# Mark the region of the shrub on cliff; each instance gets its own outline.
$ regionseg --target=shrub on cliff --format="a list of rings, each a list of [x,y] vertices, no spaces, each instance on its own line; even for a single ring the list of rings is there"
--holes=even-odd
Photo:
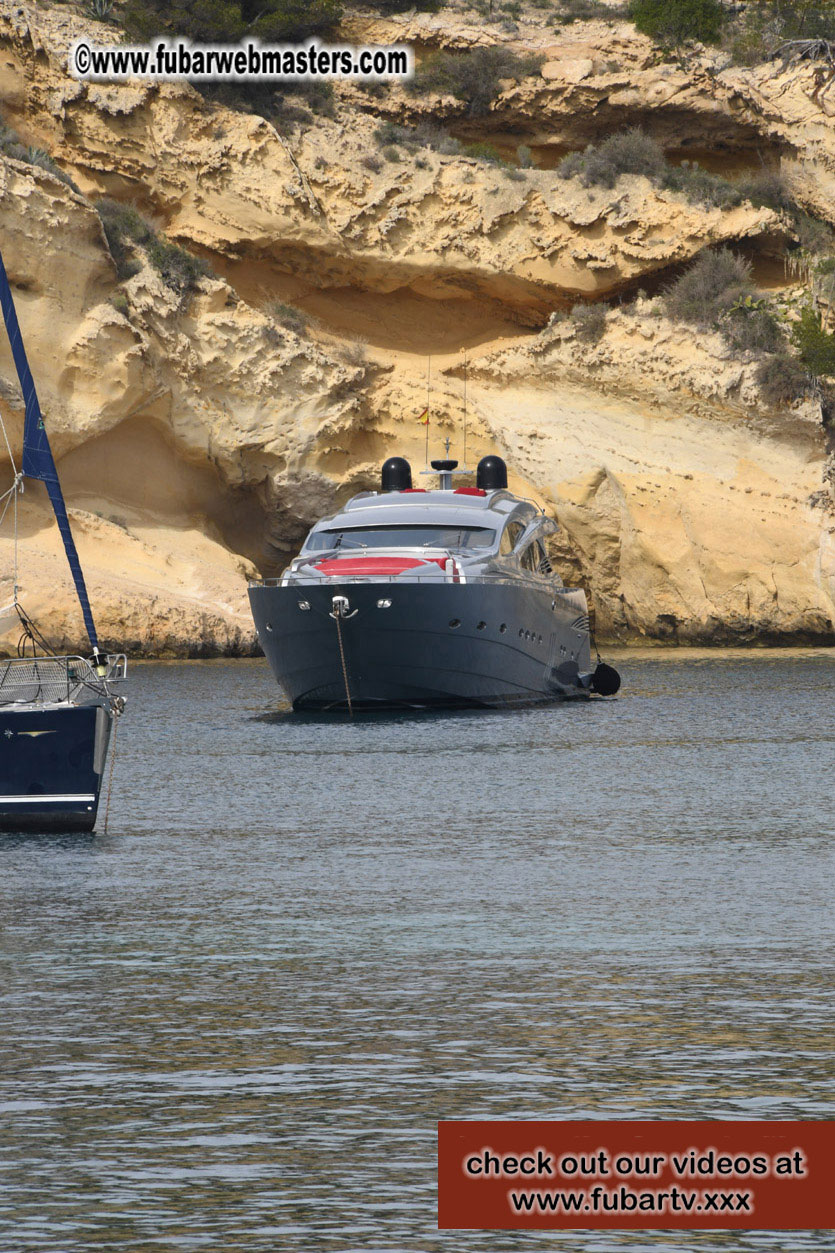
[[[835,40],[835,0],[759,0],[756,4],[751,3],[741,6],[726,27],[723,44],[737,65],[755,65],[771,58],[787,40]]]
[[[301,337],[307,333],[308,327],[308,318],[303,312],[293,305],[277,301],[272,307],[272,314],[277,323],[286,329]]]
[[[166,34],[180,34],[197,41],[212,42],[237,42],[245,37],[261,39],[265,42],[297,41],[334,29],[341,17],[342,9],[339,0],[181,0],[173,5],[167,0],[128,0],[123,16],[124,25],[131,35],[143,39]]]
[[[743,200],[743,196],[739,190],[726,180],[694,163],[685,161],[678,167],[671,167],[662,179],[662,187],[683,193],[691,203],[724,209],[736,206]]]
[[[824,329],[820,315],[811,307],[807,307],[802,313],[800,322],[792,328],[792,337],[799,351],[801,359],[815,376],[835,376],[835,336]]]
[[[180,293],[193,289],[201,278],[211,273],[208,263],[194,256],[178,245],[157,234],[153,227],[134,206],[121,204],[105,197],[96,205],[120,282],[138,273],[140,265],[135,255],[135,248],[141,248],[147,253],[150,263],[157,269],[167,286]]]
[[[720,0],[631,0],[627,13],[640,31],[665,44],[678,45],[688,41],[698,41],[714,45],[719,41],[725,16],[725,10]]]
[[[705,328],[716,326],[720,318],[738,301],[750,293],[752,289],[750,264],[727,249],[705,250],[690,267],[667,289],[664,298],[668,315],[675,320],[689,322]]]
[[[791,212],[796,206],[788,183],[781,171],[764,168],[740,184],[739,189],[746,199],[758,207],[767,207],[779,212]]]
[[[625,174],[643,175],[653,180],[660,179],[667,168],[664,152],[658,142],[639,128],[632,128],[611,136],[598,146],[590,145],[582,152],[571,153],[562,160],[557,168],[557,175],[564,179],[576,177],[586,186],[614,187],[619,177]]]
[[[690,202],[709,207],[729,208],[739,204],[743,198],[740,192],[724,179],[701,168],[697,163],[683,162],[679,168],[670,166],[659,143],[640,128],[636,127],[610,136],[599,145],[589,145],[584,151],[568,154],[557,167],[558,176],[565,179],[576,177],[586,186],[614,187],[623,174],[643,175],[656,185],[685,194]]]
[[[110,252],[116,266],[118,278],[122,281],[137,273],[140,266],[134,256],[133,245],[145,245],[154,237],[154,231],[150,224],[133,206],[121,204],[105,197],[96,204]]]
[[[727,249],[704,252],[684,274],[668,288],[664,298],[668,315],[674,320],[688,322],[707,329],[719,330],[733,347],[744,352],[773,353],[781,351],[785,343],[781,328],[765,299],[757,297],[752,283],[750,264]]]
[[[473,143],[465,144],[462,149],[464,155],[491,165],[503,165],[504,163],[500,153],[496,147],[485,140]]]
[[[175,292],[184,293],[195,289],[200,279],[211,274],[211,268],[206,261],[193,255],[180,246],[160,236],[156,236],[146,245],[150,263],[157,269],[166,285]]]
[[[591,304],[575,304],[571,311],[571,319],[577,337],[582,343],[595,344],[603,337],[606,327],[606,316],[609,311],[609,305],[603,302],[599,302]]]
[[[779,324],[764,299],[749,294],[736,300],[720,319],[720,328],[728,341],[738,350],[770,354],[777,352],[784,346],[784,336]]]
[[[766,401],[775,406],[789,404],[813,394],[815,390],[815,380],[801,363],[787,353],[783,352],[765,357],[759,364],[755,374],[756,381]]]
[[[520,57],[511,50],[500,46],[478,48],[462,54],[440,52],[429,58],[417,70],[409,89],[416,93],[431,91],[449,93],[467,104],[467,111],[470,116],[480,116],[488,113],[491,105],[500,93],[503,80],[510,79],[518,82],[536,71],[542,57]]]
[[[586,21],[598,19],[610,21],[624,15],[626,4],[615,5],[607,3],[603,0],[562,0],[561,10],[554,18],[555,24],[571,24],[577,21]],[[532,0],[536,7],[544,7],[541,0]]]
[[[77,192],[80,190],[70,176],[60,169],[46,151],[37,147],[24,145],[14,131],[4,123],[0,122],[0,152],[9,157],[19,160],[46,170]]]

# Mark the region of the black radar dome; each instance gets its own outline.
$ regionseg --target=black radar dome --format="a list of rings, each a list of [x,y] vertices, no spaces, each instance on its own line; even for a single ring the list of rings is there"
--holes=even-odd
[[[381,476],[381,486],[383,492],[401,491],[412,488],[412,477],[410,463],[402,457],[395,456],[386,460],[382,467]]]
[[[488,455],[481,459],[477,467],[477,487],[487,491],[507,488],[508,483],[506,462],[497,455]]]

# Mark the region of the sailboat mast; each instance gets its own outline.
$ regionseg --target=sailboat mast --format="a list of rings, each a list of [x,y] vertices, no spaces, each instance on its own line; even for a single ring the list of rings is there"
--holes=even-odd
[[[54,511],[70,567],[91,647],[95,655],[99,655],[97,634],[84,578],[70,525],[33,378],[25,351],[16,310],[2,255],[0,253],[0,303],[25,407],[22,471],[25,476],[44,482]]]

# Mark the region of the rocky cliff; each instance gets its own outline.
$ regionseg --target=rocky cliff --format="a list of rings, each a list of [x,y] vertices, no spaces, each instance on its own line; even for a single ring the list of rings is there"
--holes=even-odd
[[[819,399],[772,407],[759,390],[755,356],[732,349],[721,335],[671,323],[652,294],[706,248],[726,243],[745,250],[765,285],[779,285],[792,226],[780,212],[745,201],[712,208],[634,174],[605,189],[556,175],[555,157],[623,126],[641,123],[677,160],[684,152],[724,164],[780,163],[807,212],[832,215],[835,141],[826,98],[815,97],[814,70],[732,69],[707,52],[682,65],[661,62],[649,43],[624,23],[576,22],[558,36],[535,15],[512,30],[449,13],[347,21],[346,38],[464,47],[500,40],[542,52],[539,71],[503,88],[486,117],[474,119],[452,98],[339,88],[332,114],[282,125],[205,100],[186,85],[83,85],[66,76],[66,48],[82,30],[107,43],[114,33],[64,6],[0,7],[0,110],[28,152],[0,156],[0,239],[103,635],[137,655],[206,655],[255,648],[245,595],[246,576],[277,573],[313,519],[374,479],[379,462],[394,451],[421,460],[428,369],[435,441],[448,434],[461,454],[465,351],[468,357],[468,461],[497,448],[508,457],[518,486],[557,510],[564,572],[590,588],[603,638],[696,641],[831,641],[835,614],[835,519],[826,475],[827,441]],[[58,644],[81,646],[81,633],[55,531],[37,485],[31,485],[19,513],[22,600]],[[139,207],[165,236],[208,261],[211,272],[185,288],[166,282],[145,248],[135,249],[134,274],[118,271],[96,207],[103,196]],[[461,139],[530,147],[534,165],[521,169],[484,162],[456,145],[381,149],[378,130],[385,119],[444,125]],[[594,343],[562,314],[576,301],[618,300]],[[0,405],[15,449],[21,413],[6,343],[0,347]],[[4,602],[12,581],[12,545],[6,524],[0,537]],[[17,634],[4,619],[6,647]]]

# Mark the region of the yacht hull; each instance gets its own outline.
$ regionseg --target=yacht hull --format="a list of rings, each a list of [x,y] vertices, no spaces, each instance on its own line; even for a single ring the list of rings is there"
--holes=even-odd
[[[260,642],[275,676],[296,709],[325,710],[347,708],[349,691],[353,708],[420,707],[502,707],[589,696],[590,667],[586,602],[582,591],[556,592],[551,588],[509,580],[482,584],[330,580],[315,584],[257,585],[250,587],[251,606]],[[349,604],[338,624],[332,615],[334,597],[345,597]]]
[[[95,825],[113,717],[109,710],[99,705],[56,704],[7,706],[0,709],[0,831],[43,832],[90,832]]]

